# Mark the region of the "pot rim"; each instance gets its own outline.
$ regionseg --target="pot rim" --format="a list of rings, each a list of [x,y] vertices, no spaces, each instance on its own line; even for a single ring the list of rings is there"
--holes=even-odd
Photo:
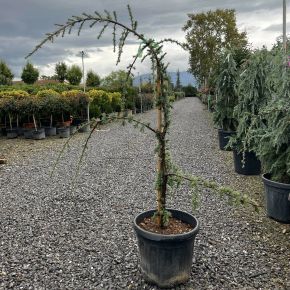
[[[270,173],[266,173],[262,175],[262,179],[264,183],[270,186],[282,188],[286,189],[290,189],[290,184],[277,182],[278,181],[274,181],[270,179],[271,174]]]
[[[137,224],[137,220],[141,215],[152,214],[157,211],[154,209],[144,211],[137,215],[134,219],[133,225],[136,232],[146,238],[151,240],[160,241],[184,240],[189,239],[196,235],[199,230],[200,226],[200,224],[197,218],[189,213],[186,212],[181,210],[169,208],[167,210],[173,213],[173,217],[174,216],[174,212],[180,212],[186,215],[192,219],[195,223],[195,224],[194,228],[190,231],[185,233],[179,234],[173,234],[169,235],[161,234],[154,233],[143,229]]]

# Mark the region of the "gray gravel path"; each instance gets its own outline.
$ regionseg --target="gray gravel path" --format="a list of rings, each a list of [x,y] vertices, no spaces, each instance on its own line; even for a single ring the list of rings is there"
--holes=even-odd
[[[153,188],[155,165],[153,150],[156,144],[151,133],[141,133],[130,126],[123,127],[116,123],[110,125],[95,133],[90,142],[74,192],[70,189],[80,150],[80,145],[85,141],[85,134],[78,134],[62,158],[52,179],[48,175],[64,140],[54,138],[41,141],[13,140],[0,139],[0,153],[5,154],[9,164],[0,166],[0,289],[158,289],[145,283],[140,274],[136,241],[132,227],[132,220],[137,213],[155,207],[155,194]],[[201,229],[197,237],[191,277],[190,282],[175,289],[290,289],[290,255],[289,228],[266,218],[263,212],[256,214],[247,209],[235,208],[228,205],[227,201],[206,191],[201,194],[201,206],[195,214],[201,222]],[[218,150],[216,131],[213,127],[210,115],[196,98],[189,98],[174,103],[173,124],[170,134],[172,152],[175,162],[187,172],[200,175],[251,193],[253,197],[262,202],[262,189],[260,177],[243,177],[234,173],[231,153]],[[191,197],[185,185],[169,202],[170,206],[191,212]],[[153,121],[156,113],[151,111],[142,115],[142,119]]]

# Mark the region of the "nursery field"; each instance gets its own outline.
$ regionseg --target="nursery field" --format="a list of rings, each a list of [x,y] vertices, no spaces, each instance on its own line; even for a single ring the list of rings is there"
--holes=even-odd
[[[0,136],[0,155],[7,157],[7,164],[0,165],[0,289],[149,289],[159,289],[143,281],[139,267],[137,242],[133,231],[132,222],[135,216],[142,211],[155,207],[154,177],[156,168],[154,155],[155,137],[149,132],[141,133],[130,125],[124,126],[116,122],[105,126],[93,133],[77,177],[75,177],[82,145],[86,140],[87,134],[76,134],[63,154],[51,178],[49,174],[66,139],[52,137],[39,141],[21,138],[10,140]],[[290,228],[265,217],[263,190],[261,176],[242,176],[234,172],[232,152],[220,150],[218,146],[217,131],[213,126],[211,115],[197,98],[186,98],[174,103],[172,127],[169,134],[173,160],[187,173],[204,177],[248,194],[262,206],[257,214],[250,206],[245,207],[230,205],[225,197],[220,197],[206,188],[200,194],[200,203],[196,212],[192,212],[191,195],[189,188],[185,184],[168,200],[169,206],[193,213],[200,220],[200,230],[196,238],[190,281],[173,289],[290,289]],[[153,110],[138,116],[144,121],[154,123],[156,116]]]

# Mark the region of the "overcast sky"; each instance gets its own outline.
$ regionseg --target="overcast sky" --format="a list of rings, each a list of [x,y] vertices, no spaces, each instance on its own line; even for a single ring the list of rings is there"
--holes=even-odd
[[[0,58],[4,60],[12,70],[16,78],[20,76],[22,69],[26,62],[24,58],[41,40],[47,32],[52,32],[55,28],[54,23],[64,23],[68,17],[86,12],[92,13],[96,10],[100,11],[107,10],[116,10],[120,18],[127,22],[126,13],[126,5],[130,4],[134,15],[139,24],[139,31],[149,37],[153,37],[157,39],[169,37],[184,41],[184,33],[181,28],[186,22],[188,13],[198,13],[203,11],[214,10],[218,8],[230,8],[236,10],[238,27],[240,31],[247,31],[250,43],[255,47],[266,45],[270,47],[278,36],[282,34],[282,6],[283,0],[144,0],[39,0],[0,0]],[[75,32],[72,36],[58,39],[52,44],[47,44],[29,59],[40,71],[41,75],[53,75],[56,62],[64,61],[69,65],[76,64],[81,65],[81,58],[78,53],[83,50],[88,54],[85,60],[85,70],[92,69],[103,77],[114,70],[126,68],[131,58],[138,49],[138,43],[132,41],[126,46],[122,61],[118,69],[115,65],[116,57],[113,53],[110,40],[112,32],[108,30],[103,40],[96,40],[97,30],[93,28],[84,30],[81,36],[77,37]],[[174,72],[178,69],[182,71],[188,69],[188,55],[178,48],[166,47],[170,64],[169,70]],[[150,70],[149,63],[136,65],[136,72],[144,73]],[[287,22],[287,32],[290,27],[289,22]]]

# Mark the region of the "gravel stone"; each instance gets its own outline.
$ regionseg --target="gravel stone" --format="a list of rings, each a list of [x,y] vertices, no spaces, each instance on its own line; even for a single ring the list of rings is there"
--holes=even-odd
[[[0,136],[0,156],[5,156],[7,163],[0,166],[0,289],[135,289],[158,290],[156,286],[147,284],[140,273],[137,243],[132,226],[133,217],[141,212],[155,207],[154,181],[155,177],[155,161],[154,157],[155,139],[150,132],[141,133],[130,125],[124,127],[114,122],[93,134],[76,180],[74,178],[81,152],[81,145],[85,142],[87,134],[77,134],[60,160],[52,179],[50,173],[59,152],[66,141],[55,137],[37,141],[18,138],[10,141]],[[226,200],[205,189],[201,194],[200,208],[194,213],[200,221],[201,228],[196,240],[191,276],[188,282],[175,288],[181,290],[204,289],[290,289],[290,246],[289,231],[287,227],[265,217],[265,212],[254,213],[248,208],[232,207]],[[263,188],[260,176],[242,176],[233,172],[232,152],[219,151],[216,130],[213,126],[210,114],[197,98],[187,98],[174,103],[173,120],[170,136],[173,159],[185,172],[205,177],[245,192],[263,203]],[[191,196],[186,184],[168,202],[168,206],[191,212]],[[154,122],[156,118],[154,110],[138,116],[144,120]]]

